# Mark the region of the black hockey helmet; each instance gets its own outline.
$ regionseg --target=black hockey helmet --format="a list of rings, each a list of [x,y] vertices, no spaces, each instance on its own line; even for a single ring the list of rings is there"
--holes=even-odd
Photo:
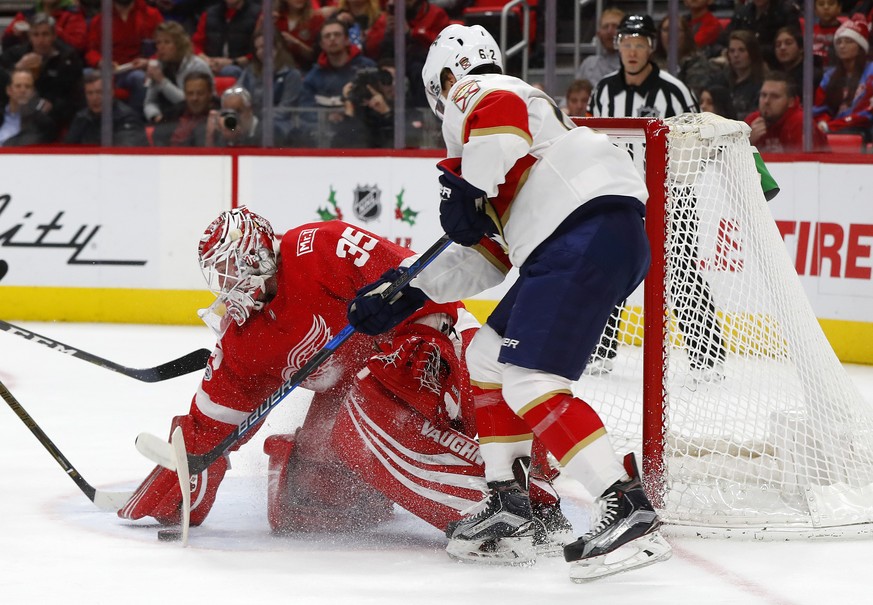
[[[658,38],[658,31],[653,20],[649,15],[643,14],[633,14],[631,15],[626,15],[621,21],[618,27],[615,41],[617,46],[623,36],[644,36],[649,38],[653,50]]]

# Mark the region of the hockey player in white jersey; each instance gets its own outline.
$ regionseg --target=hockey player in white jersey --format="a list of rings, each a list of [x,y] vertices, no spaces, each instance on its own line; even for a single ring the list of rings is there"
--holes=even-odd
[[[500,48],[483,28],[452,25],[443,30],[431,47],[422,75],[431,107],[442,122],[448,158],[440,163],[441,225],[456,244],[450,247],[409,285],[436,301],[466,298],[500,283],[512,266],[519,268],[519,277],[471,343],[467,359],[475,396],[477,424],[489,493],[480,511],[448,526],[448,554],[461,560],[522,562],[531,559],[531,518],[525,469],[534,434],[564,466],[564,470],[598,497],[602,513],[589,532],[564,548],[572,580],[584,581],[667,559],[672,551],[657,529],[661,524],[643,489],[632,453],[622,461],[613,449],[600,418],[590,405],[572,394],[571,383],[579,378],[614,306],[634,290],[646,273],[651,256],[643,224],[647,191],[628,154],[609,143],[607,136],[569,122],[549,96],[516,78],[503,75]],[[405,316],[397,297],[382,300],[379,281],[361,290],[349,307],[349,320],[359,331],[381,330]]]

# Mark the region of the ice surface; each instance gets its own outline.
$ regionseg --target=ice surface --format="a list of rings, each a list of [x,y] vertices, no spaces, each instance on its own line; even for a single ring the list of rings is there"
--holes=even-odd
[[[516,603],[713,604],[718,603],[819,605],[854,596],[853,602],[866,602],[870,579],[865,579],[873,553],[873,540],[772,543],[671,538],[675,553],[671,561],[585,585],[571,584],[562,559],[541,559],[533,568],[484,567],[454,563],[444,554],[445,539],[438,531],[399,509],[392,521],[366,534],[273,537],[265,520],[266,457],[260,448],[265,435],[292,430],[302,419],[308,399],[302,390],[278,406],[259,435],[231,458],[233,464],[211,515],[201,528],[193,528],[189,548],[157,540],[157,525],[124,521],[93,506],[11,410],[4,405],[0,417],[0,604],[106,604],[343,603],[390,605]],[[152,467],[134,448],[134,438],[142,430],[165,436],[172,416],[186,412],[200,376],[196,374],[157,384],[144,384],[6,334],[0,334],[0,379],[88,482],[103,490],[133,489]],[[211,347],[211,334],[207,328],[26,323],[30,329],[131,367],[153,366],[200,347]],[[588,516],[583,490],[567,481],[561,485],[570,518],[582,530]],[[847,366],[869,401],[873,401],[873,367]]]

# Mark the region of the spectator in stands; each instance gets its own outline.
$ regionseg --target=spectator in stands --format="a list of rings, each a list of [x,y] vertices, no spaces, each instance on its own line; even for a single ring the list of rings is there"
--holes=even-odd
[[[102,102],[103,88],[100,73],[96,71],[90,71],[84,77],[84,91],[86,106],[76,114],[64,139],[64,143],[84,145],[100,145],[102,141]],[[142,118],[128,106],[120,100],[112,98],[112,145],[122,147],[149,146]]]
[[[757,147],[760,152],[779,153],[798,153],[803,151],[803,114],[800,103],[796,82],[784,72],[774,71],[765,76],[760,93],[758,110],[748,115],[744,120],[751,127],[750,142]],[[813,151],[827,151],[826,135],[814,128],[813,139]]]
[[[733,120],[737,120],[737,115],[730,92],[726,86],[715,84],[703,88],[700,93],[700,110],[703,112],[709,112]]]
[[[724,72],[724,78],[730,91],[734,106],[737,112],[738,119],[742,120],[757,107],[760,90],[766,70],[766,66],[754,32],[747,30],[739,30],[731,33],[729,37],[727,56],[728,62]]]
[[[154,33],[157,25],[163,21],[162,13],[142,0],[112,0],[112,57],[116,89],[123,89],[127,91],[127,103],[137,112],[142,112],[145,96],[145,70],[150,56],[154,53]],[[102,58],[101,52],[102,36],[102,14],[98,13],[90,21],[87,37],[86,65],[93,68],[99,68]]]
[[[710,84],[719,77],[718,68],[710,62],[706,55],[698,50],[691,31],[690,20],[684,16],[680,16],[678,21],[677,52],[677,62],[679,70],[677,76],[697,97],[701,89]],[[668,66],[669,33],[670,25],[669,16],[662,19],[659,25],[659,42],[656,46],[652,58],[659,67],[666,70]]]
[[[155,33],[156,58],[149,61],[146,69],[147,81],[147,88],[144,106],[144,117],[151,122],[159,122],[170,108],[184,100],[185,96],[183,87],[186,76],[191,72],[198,71],[213,77],[210,67],[204,60],[193,53],[191,40],[180,23],[166,21],[157,26]]]
[[[209,120],[215,122],[215,127],[208,129],[210,136],[206,141],[206,146],[229,147],[261,147],[263,138],[261,122],[254,112],[250,93],[240,86],[234,86],[224,91],[221,96],[220,110],[211,110]]]
[[[818,129],[826,133],[861,133],[865,142],[870,142],[870,127],[873,122],[873,63],[867,61],[866,57],[869,50],[868,29],[864,21],[845,21],[836,32],[834,43],[837,64],[826,71],[816,92],[813,114]]]
[[[299,70],[294,67],[294,62],[279,34],[274,36],[273,69],[273,76],[274,141],[277,145],[290,145],[299,146],[301,142],[298,130],[293,126],[294,120],[293,109],[298,105],[303,87],[303,78]],[[255,114],[260,118],[263,106],[263,75],[264,37],[262,32],[255,33],[254,44],[255,53],[252,61],[243,71],[236,85],[245,89],[250,93]]]
[[[211,110],[218,106],[214,93],[214,84],[211,76],[195,70],[186,76],[183,86],[185,100],[167,113],[162,121],[156,125],[154,133],[154,142],[156,146],[191,147],[204,147],[208,141],[214,140],[214,132],[218,125],[216,120],[210,120]]]
[[[575,74],[577,80],[584,79],[589,81],[595,86],[606,75],[618,70],[621,65],[620,56],[614,44],[618,26],[625,15],[621,9],[615,8],[605,8],[602,13],[596,36],[598,50],[596,54],[588,56],[582,61]]]
[[[406,0],[405,22],[406,58],[406,75],[410,96],[408,100],[415,107],[427,107],[424,84],[421,77],[421,72],[431,44],[442,30],[450,24],[450,19],[443,9],[427,0]],[[394,0],[388,0],[385,9],[387,21],[381,57],[395,57],[394,40]]]
[[[710,8],[714,0],[684,0],[684,5],[690,10],[689,24],[693,36],[694,42],[698,49],[706,49],[716,46],[723,28],[719,20],[712,12]]]
[[[395,102],[394,79],[395,71],[392,65],[383,65],[376,69],[365,69],[358,72],[353,81],[345,85],[343,90],[344,116],[337,124],[331,147],[338,148],[392,148],[394,144],[394,106]]]
[[[195,53],[205,59],[215,75],[237,78],[253,56],[252,42],[260,12],[260,5],[251,0],[223,0],[211,6],[201,15],[196,31],[192,37]]]
[[[43,107],[45,102],[36,93],[34,76],[30,70],[17,68],[12,71],[6,90],[8,101],[0,117],[0,146],[6,147],[52,143],[56,135],[56,126]]]
[[[362,54],[358,47],[350,44],[347,26],[334,18],[329,18],[325,22],[320,33],[320,45],[322,49],[317,62],[304,78],[300,106],[304,108],[328,110],[326,118],[329,124],[335,124],[343,119],[344,113],[343,90],[346,84],[352,81],[359,70],[366,68],[375,68],[377,64]],[[316,126],[318,115],[314,112],[306,112],[301,116],[310,129]]]
[[[782,27],[794,25],[799,27],[799,8],[792,0],[750,0],[737,8],[733,17],[723,33],[721,40],[723,45],[730,45],[725,40],[735,31],[750,31],[754,33],[763,55],[768,63],[773,63],[773,45],[777,30]]]
[[[774,44],[776,63],[773,67],[778,70],[783,72],[793,79],[797,86],[797,90],[803,92],[803,39],[800,29],[793,26],[779,28]],[[813,55],[813,91],[818,85],[822,76],[822,71],[820,57]]]
[[[86,51],[86,35],[87,25],[85,17],[75,0],[36,0],[33,8],[17,13],[5,30],[0,45],[5,51],[18,44],[24,44],[29,41],[28,36],[31,18],[37,13],[45,13],[51,16],[55,21],[55,29],[58,38],[81,54]]]
[[[593,89],[592,83],[587,80],[581,79],[572,81],[567,89],[562,109],[567,116],[578,117],[583,117],[587,115],[587,109]]]
[[[28,33],[29,43],[16,45],[3,52],[0,58],[0,66],[8,70],[19,68],[30,69],[35,78],[36,91],[45,102],[43,109],[47,111],[59,129],[63,130],[68,126],[73,116],[83,104],[81,85],[83,69],[82,62],[77,51],[57,39],[54,18],[45,13],[36,13],[30,18]]]
[[[380,0],[338,0],[336,17],[349,27],[351,42],[356,45],[363,51],[364,55],[374,60],[378,60],[381,54],[387,26],[387,14],[380,9]]]
[[[813,30],[813,54],[819,58],[821,66],[825,68],[831,65],[834,59],[834,36],[841,23],[839,18],[841,13],[841,5],[839,0],[815,0],[814,6],[815,18]]]
[[[274,22],[287,50],[296,63],[296,67],[305,72],[311,68],[319,52],[318,42],[320,29],[324,22],[324,15],[319,11],[314,9],[313,0],[277,0],[277,10],[274,14]]]

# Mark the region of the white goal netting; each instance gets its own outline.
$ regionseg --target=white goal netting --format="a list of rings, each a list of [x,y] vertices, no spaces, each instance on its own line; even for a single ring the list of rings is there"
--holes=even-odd
[[[676,526],[736,530],[756,536],[800,534],[822,536],[868,533],[873,522],[873,411],[861,398],[823,334],[802,287],[763,194],[745,124],[700,113],[667,120],[668,160],[646,153],[647,171],[658,163],[667,168],[664,234],[650,234],[656,254],[653,263],[661,263],[664,284],[647,283],[645,287],[661,289],[664,343],[655,366],[659,384],[643,389],[643,342],[661,337],[661,327],[644,322],[642,292],[635,293],[608,327],[576,392],[599,411],[618,451],[636,450],[648,458],[649,481],[665,520]],[[648,425],[655,442],[642,446],[644,408],[654,409],[657,427]],[[657,194],[649,203],[649,218],[653,212]]]

